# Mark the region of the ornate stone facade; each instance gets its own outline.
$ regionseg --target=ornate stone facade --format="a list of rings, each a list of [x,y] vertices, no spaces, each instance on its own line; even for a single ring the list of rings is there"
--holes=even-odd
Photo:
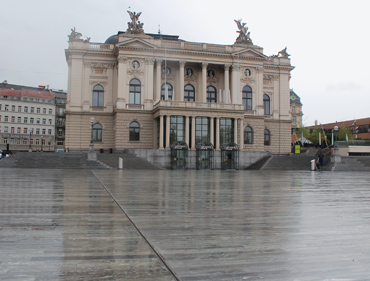
[[[66,146],[71,150],[88,150],[91,137],[95,138],[95,148],[121,150],[130,148],[135,149],[151,149],[166,150],[175,141],[185,141],[191,150],[195,150],[196,144],[201,141],[207,141],[213,144],[217,151],[224,142],[237,143],[240,151],[269,151],[273,153],[288,153],[290,149],[290,134],[291,126],[289,78],[292,67],[286,51],[276,56],[266,56],[263,52],[263,48],[253,44],[245,27],[239,19],[239,36],[235,45],[221,45],[189,42],[181,40],[176,36],[157,34],[144,34],[143,24],[138,21],[139,14],[129,12],[132,20],[127,31],[109,37],[105,43],[92,43],[88,40],[70,40],[66,55],[69,71],[66,130]],[[90,119],[94,117],[97,128],[92,134]],[[252,138],[248,139],[246,129],[252,132]],[[72,37],[76,39],[76,30],[71,30],[74,32]]]

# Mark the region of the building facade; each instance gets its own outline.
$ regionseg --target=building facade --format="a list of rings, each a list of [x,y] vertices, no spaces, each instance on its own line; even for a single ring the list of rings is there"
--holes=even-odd
[[[55,93],[43,86],[35,87],[31,87],[9,84],[5,80],[0,86],[0,149],[9,149],[13,151],[55,151],[56,114]],[[66,101],[66,94],[58,90],[58,95],[63,97]]]
[[[290,151],[291,118],[290,109],[290,73],[293,69],[286,48],[276,55],[266,56],[263,52],[263,48],[253,44],[246,24],[236,20],[239,36],[233,45],[221,45],[181,41],[178,36],[144,33],[143,24],[138,21],[139,14],[129,12],[132,21],[128,23],[128,30],[109,37],[104,43],[91,43],[90,39],[81,40],[82,35],[73,29],[69,37],[69,47],[65,52],[69,70],[68,94],[66,108],[66,148],[73,150],[87,150],[92,138],[97,149],[111,149],[119,151],[126,149],[144,149],[165,150],[170,148],[171,144],[181,141],[186,143],[190,151],[195,150],[198,143],[211,143],[217,152],[223,145],[229,143],[237,144],[239,151],[269,151],[273,153],[286,153]]]
[[[292,134],[294,134],[297,129],[301,127],[302,127],[303,118],[303,114],[302,107],[303,105],[299,96],[292,90],[290,90],[290,111],[292,118],[292,125],[291,123],[292,129]]]

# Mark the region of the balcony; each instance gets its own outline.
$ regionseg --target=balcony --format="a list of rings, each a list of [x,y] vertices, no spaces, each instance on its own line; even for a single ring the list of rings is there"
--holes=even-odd
[[[177,101],[165,100],[161,100],[157,102],[156,102],[153,107],[154,109],[161,108],[175,108],[193,109],[202,110],[221,110],[240,111],[244,111],[244,106],[240,104],[232,104],[220,103],[198,102],[191,102]]]

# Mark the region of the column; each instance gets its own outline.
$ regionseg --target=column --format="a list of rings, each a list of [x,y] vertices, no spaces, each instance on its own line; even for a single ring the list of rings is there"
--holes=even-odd
[[[118,60],[118,80],[117,95],[116,108],[119,109],[124,109],[125,105],[128,100],[128,90],[126,78],[127,74],[127,57],[119,57]]]
[[[154,74],[153,76],[154,68],[154,60],[150,59],[145,59],[146,66],[145,81],[146,79],[145,89],[146,95],[145,99],[146,99],[148,103],[152,103],[153,99],[153,93],[154,87],[153,89],[154,81]],[[145,108],[148,109],[150,108]]]
[[[216,141],[215,148],[216,150],[220,150],[220,119],[218,116],[216,119]]]
[[[164,125],[164,119],[163,115],[160,115],[160,123],[159,138],[159,149],[163,149],[164,147],[163,148],[163,143],[164,129],[163,131]]]
[[[156,66],[155,83],[154,100],[155,102],[161,99],[161,70],[162,60],[156,60]]]
[[[236,118],[234,118],[234,143],[238,144],[238,119]]]
[[[171,144],[170,143],[170,117],[168,114],[166,117],[166,147],[164,148],[170,148]]]
[[[190,144],[189,139],[189,129],[190,125],[189,120],[189,116],[185,116],[185,141],[189,147]]]
[[[228,95],[229,87],[229,71],[230,65],[225,64],[224,67],[224,86],[225,94],[227,98],[226,99],[227,102],[225,103],[228,103],[228,99],[229,93]],[[231,102],[231,103],[235,103],[233,99]]]
[[[195,121],[196,117],[194,116],[192,116],[192,128],[191,143],[191,150],[195,150],[196,149],[195,146],[196,145],[195,142],[195,133],[196,123],[196,119]]]
[[[207,68],[208,64],[206,63],[202,63],[202,88],[200,92],[201,93],[201,97],[200,102],[206,102],[207,100]]]
[[[241,119],[240,120],[240,138],[239,149],[242,150],[244,149],[244,122],[243,118]]]
[[[179,88],[178,95],[180,95],[176,98],[181,101],[184,101],[184,75],[185,77],[184,67],[186,62],[184,61],[180,61],[179,64]]]
[[[232,67],[231,80],[231,95],[232,103],[235,104],[239,104],[240,102],[238,99],[238,94],[240,85],[239,84],[238,78],[239,74],[239,69],[237,65],[233,65]]]
[[[214,138],[214,119],[212,116],[210,119],[210,141],[215,147]]]

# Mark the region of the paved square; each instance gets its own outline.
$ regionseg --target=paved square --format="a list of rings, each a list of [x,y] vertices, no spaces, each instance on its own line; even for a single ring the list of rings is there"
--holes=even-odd
[[[370,280],[370,198],[369,175],[364,173],[220,171],[169,171],[65,170],[1,169],[0,200],[0,280],[174,280],[178,279],[185,280]]]

